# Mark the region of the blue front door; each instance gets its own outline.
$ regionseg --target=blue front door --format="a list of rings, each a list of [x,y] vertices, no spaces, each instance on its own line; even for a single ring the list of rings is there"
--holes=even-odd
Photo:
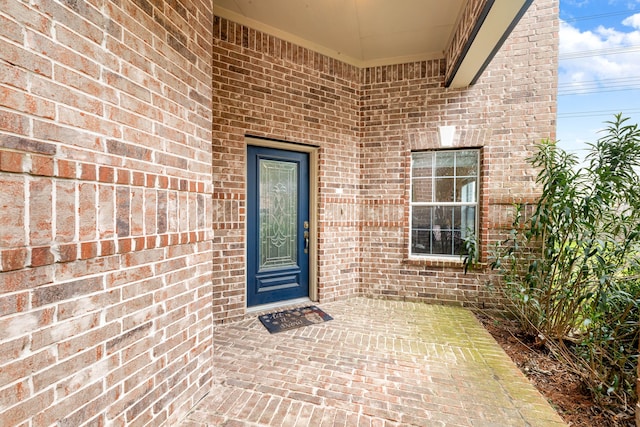
[[[283,150],[252,146],[248,146],[247,200],[247,305],[252,306],[309,296],[309,163],[308,154]]]

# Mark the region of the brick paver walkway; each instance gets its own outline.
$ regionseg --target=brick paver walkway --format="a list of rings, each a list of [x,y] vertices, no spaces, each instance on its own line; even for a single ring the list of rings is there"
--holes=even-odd
[[[189,415],[181,427],[224,426],[520,426],[565,426],[559,416],[529,382],[470,312],[460,308],[360,298],[318,305],[335,319],[326,323],[270,335],[255,317],[238,323],[216,327],[215,335],[215,367],[216,385]]]

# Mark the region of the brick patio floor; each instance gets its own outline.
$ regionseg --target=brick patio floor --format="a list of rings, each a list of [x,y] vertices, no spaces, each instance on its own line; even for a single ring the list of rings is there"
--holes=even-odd
[[[317,305],[335,318],[328,322],[270,335],[255,316],[241,322],[217,327],[215,333],[214,387],[183,422],[182,427],[229,426],[565,426],[561,418],[521,373],[499,346],[469,311],[461,308],[362,298],[354,298],[349,300]]]

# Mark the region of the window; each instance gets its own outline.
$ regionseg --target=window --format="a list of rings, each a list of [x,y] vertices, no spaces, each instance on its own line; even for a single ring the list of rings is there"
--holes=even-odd
[[[468,150],[426,151],[412,153],[411,182],[411,195],[410,254],[420,256],[458,256],[465,252],[463,242],[469,233],[475,233],[478,207],[479,150]]]

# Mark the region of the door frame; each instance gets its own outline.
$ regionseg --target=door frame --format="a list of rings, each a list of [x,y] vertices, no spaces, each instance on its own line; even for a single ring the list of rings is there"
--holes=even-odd
[[[277,149],[295,152],[307,153],[309,157],[309,230],[310,237],[309,242],[309,299],[314,302],[318,302],[318,285],[317,280],[318,258],[318,187],[318,147],[298,144],[266,139],[250,136],[245,136],[245,156],[247,151],[246,146],[253,146]],[[247,260],[245,251],[245,307],[247,307],[246,285],[247,281]],[[245,248],[248,248],[247,223],[247,216],[245,213]],[[245,196],[248,197],[247,192],[247,159],[245,158]],[[282,305],[286,304],[285,300]]]

